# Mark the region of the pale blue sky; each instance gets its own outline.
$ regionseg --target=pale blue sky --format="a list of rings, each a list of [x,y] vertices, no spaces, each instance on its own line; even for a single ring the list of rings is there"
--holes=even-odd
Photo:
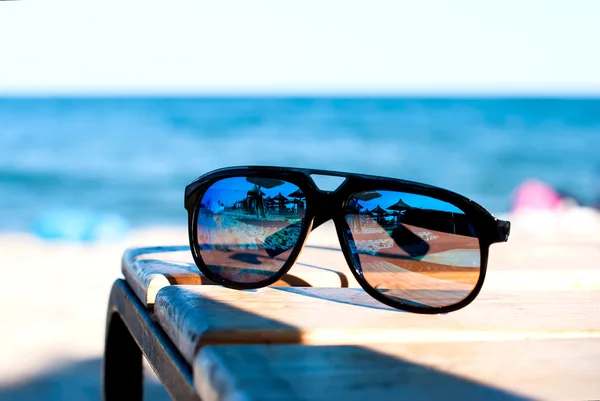
[[[301,1],[103,0],[22,0],[0,3],[0,93],[265,93],[467,93],[600,94],[600,0],[543,1],[519,0],[485,1],[478,0],[430,1],[375,0],[371,1],[305,0]]]

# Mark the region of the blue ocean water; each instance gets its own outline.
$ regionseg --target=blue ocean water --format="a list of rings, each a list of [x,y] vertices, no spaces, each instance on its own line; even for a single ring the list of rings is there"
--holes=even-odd
[[[600,156],[600,99],[592,99],[342,98],[0,98],[0,231],[31,230],[41,215],[53,209],[86,210],[117,215],[133,226],[164,224],[187,224],[183,207],[183,188],[195,178],[212,169],[232,165],[259,164],[310,167],[367,173],[421,181],[454,190],[477,201],[493,212],[503,212],[509,208],[511,191],[526,178],[538,178],[575,195],[585,202],[592,202],[600,190],[598,183]]]

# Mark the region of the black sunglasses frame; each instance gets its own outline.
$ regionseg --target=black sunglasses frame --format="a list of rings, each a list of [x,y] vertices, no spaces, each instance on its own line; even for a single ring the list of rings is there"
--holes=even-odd
[[[484,208],[468,198],[448,190],[421,183],[397,179],[369,175],[314,169],[266,166],[239,166],[215,170],[199,177],[185,188],[184,206],[188,213],[188,228],[191,251],[196,265],[205,276],[216,283],[232,289],[255,289],[273,284],[289,271],[298,258],[310,232],[329,220],[334,221],[341,248],[349,267],[357,281],[369,295],[386,305],[409,312],[424,314],[439,314],[451,312],[465,307],[475,299],[481,289],[486,276],[489,246],[494,243],[507,241],[510,231],[510,222],[497,219]],[[467,297],[452,305],[437,307],[395,301],[376,290],[365,280],[360,269],[355,266],[347,237],[347,226],[344,210],[355,193],[371,190],[394,191],[423,195],[449,203],[461,209],[472,223],[479,240],[480,252],[480,275],[475,287]],[[197,224],[200,202],[206,190],[214,183],[220,180],[235,177],[256,177],[280,179],[298,186],[305,194],[306,204],[305,214],[298,241],[280,270],[267,279],[253,283],[237,283],[220,277],[207,268],[200,254],[197,233]],[[310,175],[319,175],[341,177],[345,179],[333,192],[319,189]]]

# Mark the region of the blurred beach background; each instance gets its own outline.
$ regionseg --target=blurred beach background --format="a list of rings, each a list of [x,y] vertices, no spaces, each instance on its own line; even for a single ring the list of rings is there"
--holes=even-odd
[[[594,18],[600,8],[594,1],[517,2],[433,1],[315,2],[222,2],[62,1],[50,2],[28,1],[0,2],[0,268],[5,317],[0,330],[0,400],[98,400],[105,313],[111,283],[120,276],[120,254],[131,245],[187,244],[186,214],[183,208],[183,187],[201,174],[219,167],[252,164],[310,167],[381,175],[424,182],[456,191],[480,203],[495,214],[513,220],[512,248],[493,247],[490,264],[564,263],[547,248],[533,256],[517,250],[534,249],[539,244],[577,243],[576,268],[600,268],[600,220],[594,206],[600,202],[600,57],[594,50],[600,29]],[[540,180],[570,200],[552,209],[514,211],[515,188],[529,180]],[[149,379],[149,399],[166,399],[159,384]]]

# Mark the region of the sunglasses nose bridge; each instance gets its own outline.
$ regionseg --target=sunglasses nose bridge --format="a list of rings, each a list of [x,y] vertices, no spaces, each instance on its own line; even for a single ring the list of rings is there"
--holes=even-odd
[[[313,229],[341,214],[344,201],[343,197],[340,197],[339,194],[332,192],[321,192],[315,202],[315,209]]]

